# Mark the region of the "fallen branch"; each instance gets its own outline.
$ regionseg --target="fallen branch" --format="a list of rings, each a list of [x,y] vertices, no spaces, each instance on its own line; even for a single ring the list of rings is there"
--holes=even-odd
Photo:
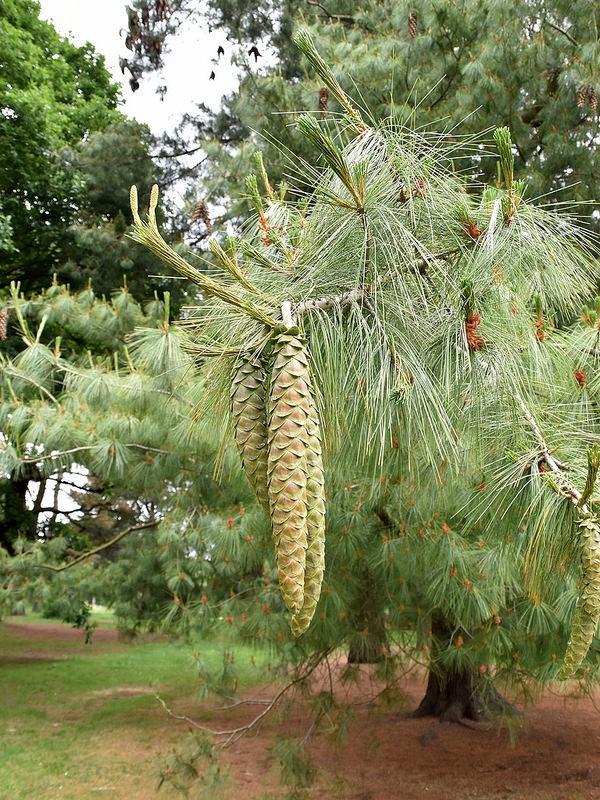
[[[321,653],[307,667],[304,671],[289,682],[269,701],[240,701],[240,704],[265,704],[264,710],[248,723],[233,729],[217,730],[205,726],[188,716],[176,714],[157,693],[155,697],[169,716],[177,720],[185,722],[197,730],[207,733],[216,738],[222,737],[225,739],[219,744],[223,749],[230,746],[259,725],[273,710],[285,694],[295,686],[308,678],[328,655],[331,650],[327,650],[325,654]]]

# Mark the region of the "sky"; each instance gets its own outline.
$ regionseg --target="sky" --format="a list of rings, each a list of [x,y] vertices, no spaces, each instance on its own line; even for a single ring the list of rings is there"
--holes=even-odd
[[[106,59],[106,65],[116,81],[123,85],[124,113],[148,125],[156,135],[172,130],[183,113],[194,110],[196,104],[202,102],[217,109],[221,96],[233,90],[236,84],[236,70],[230,63],[231,46],[221,32],[208,32],[207,28],[195,24],[180,32],[172,42],[173,50],[165,55],[165,68],[159,80],[156,76],[144,78],[138,91],[133,94],[128,85],[128,73],[123,76],[119,67],[119,58],[129,55],[120,32],[127,27],[126,0],[40,0],[42,18],[53,22],[58,32],[80,45],[89,40]],[[155,90],[161,82],[169,87],[165,100],[161,101]],[[211,62],[216,57],[219,44],[224,47],[226,54],[217,66]],[[209,75],[214,68],[217,78],[210,82]]]

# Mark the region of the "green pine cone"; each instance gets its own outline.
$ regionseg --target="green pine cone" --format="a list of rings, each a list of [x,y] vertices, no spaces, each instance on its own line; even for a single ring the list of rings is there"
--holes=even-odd
[[[267,441],[265,371],[263,364],[258,356],[241,353],[234,366],[232,378],[231,396],[236,445],[247,477],[259,501],[268,514],[270,513],[267,483]]]
[[[320,596],[325,564],[325,495],[320,428],[316,407],[313,399],[311,403],[308,427],[309,436],[307,454],[308,477],[307,482],[307,502],[308,506],[307,527],[307,544],[304,589],[304,602],[302,608],[291,618],[291,629],[295,636],[299,636],[307,630],[313,617]]]
[[[279,335],[275,345],[269,408],[268,457],[267,471],[270,508],[280,587],[286,606],[295,614],[304,605],[304,583],[307,543],[307,488],[308,472],[307,451],[309,444],[308,424],[311,405],[311,386],[306,343],[300,336],[286,332]]]
[[[600,618],[600,520],[590,517],[580,521],[580,548],[582,564],[582,573],[580,583],[579,596],[569,642],[561,670],[559,674],[559,679],[566,680],[574,674],[587,654],[597,629]]]

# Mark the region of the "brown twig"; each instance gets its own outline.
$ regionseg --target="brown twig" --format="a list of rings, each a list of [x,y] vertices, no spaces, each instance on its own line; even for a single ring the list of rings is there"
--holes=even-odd
[[[48,569],[55,572],[60,572],[70,568],[99,553],[117,543],[126,536],[133,532],[153,527],[159,524],[161,520],[154,520],[135,526],[130,526],[118,534],[108,542],[101,545],[91,550],[81,554],[68,563],[58,566],[45,564],[35,565],[41,568]]]
[[[154,696],[162,706],[168,715],[175,719],[185,722],[194,728],[207,733],[216,738],[221,736],[226,739],[219,744],[223,749],[233,744],[260,724],[276,706],[284,695],[292,688],[310,676],[323,660],[323,655],[321,652],[312,664],[311,662],[306,669],[283,687],[277,693],[270,701],[265,701],[266,708],[247,724],[233,729],[215,730],[201,724],[186,715],[179,715],[172,711],[158,694]],[[330,650],[325,653],[326,658]]]
[[[308,5],[311,5],[317,7],[322,10],[329,19],[335,19],[339,21],[354,23],[355,21],[355,17],[349,15],[339,14],[333,13],[327,10],[321,3],[316,0],[307,0]]]
[[[578,41],[567,31],[551,21],[546,17],[545,23],[553,29],[558,32],[565,36],[574,46],[579,46]]]

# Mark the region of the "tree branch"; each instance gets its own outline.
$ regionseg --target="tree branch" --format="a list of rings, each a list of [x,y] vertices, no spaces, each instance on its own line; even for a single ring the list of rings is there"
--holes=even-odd
[[[355,22],[355,17],[348,15],[331,13],[319,2],[316,0],[307,0],[307,4],[317,7],[323,11],[326,16],[330,19],[335,19],[339,21],[348,22],[354,24]]]
[[[516,404],[531,429],[538,444],[541,459],[545,462],[549,469],[556,477],[558,481],[556,489],[574,505],[580,517],[588,516],[592,513],[587,503],[581,504],[582,495],[563,473],[568,468],[556,459],[555,459],[546,443],[539,427],[535,419],[519,393],[515,392],[513,396]]]
[[[49,569],[54,572],[60,572],[70,568],[114,545],[131,533],[137,531],[153,527],[159,524],[161,520],[154,520],[135,526],[130,526],[118,534],[108,542],[101,545],[91,550],[81,554],[68,563],[58,566],[43,564],[37,565],[41,568]]]
[[[558,25],[552,22],[546,17],[545,23],[553,29],[558,32],[565,36],[573,45],[579,47],[579,43],[569,32],[562,28]]]
[[[92,450],[98,447],[98,445],[89,445],[85,446],[81,446],[67,450],[55,452],[38,456],[33,458],[23,458],[19,459],[19,463],[26,464],[36,464],[47,460],[64,456]],[[151,447],[137,443],[125,443],[124,447],[141,449],[148,452],[152,452],[162,454],[166,454],[168,451],[158,448]]]
[[[344,307],[354,302],[363,303],[366,296],[366,290],[356,288],[340,294],[327,296],[310,300],[303,301],[293,306],[292,310],[294,316],[300,316],[308,312],[318,310],[327,310],[336,307]],[[447,259],[461,251],[458,249],[454,249],[438,254],[434,254],[430,257],[417,259],[407,264],[407,269],[421,274],[425,274],[426,267],[431,261]]]
[[[266,701],[266,706],[263,711],[247,724],[233,729],[215,730],[202,725],[186,715],[179,715],[172,711],[157,693],[155,697],[169,716],[175,719],[185,722],[195,728],[216,737],[225,737],[225,741],[222,742],[221,747],[226,748],[233,744],[258,725],[275,707],[286,693],[295,686],[308,678],[329,654],[333,648],[329,648],[323,653],[319,653],[303,672],[286,684],[270,701]]]

